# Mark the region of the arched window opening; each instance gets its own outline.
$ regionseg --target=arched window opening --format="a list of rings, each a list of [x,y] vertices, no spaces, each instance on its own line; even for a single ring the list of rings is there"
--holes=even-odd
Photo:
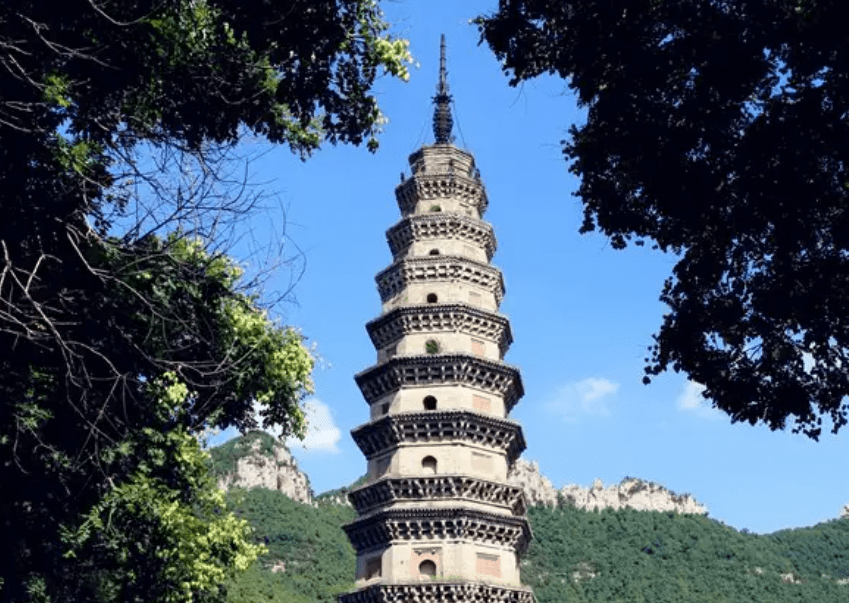
[[[428,396],[423,399],[423,405],[425,410],[431,411],[437,409],[437,399],[433,396]]]
[[[433,304],[437,303],[438,299],[438,298],[437,294],[433,293],[431,293],[427,295],[426,299],[427,303],[432,304]]]
[[[380,557],[375,557],[367,561],[366,568],[366,580],[370,580],[381,577],[382,573],[382,562]]]
[[[440,251],[437,249],[432,249],[429,251],[429,255],[432,256],[436,256],[440,255]]]
[[[428,559],[423,561],[419,565],[419,573],[421,576],[434,577],[436,576],[436,565],[434,561]]]
[[[436,474],[437,470],[437,460],[432,456],[427,456],[422,459],[422,467],[425,473],[432,474]]]

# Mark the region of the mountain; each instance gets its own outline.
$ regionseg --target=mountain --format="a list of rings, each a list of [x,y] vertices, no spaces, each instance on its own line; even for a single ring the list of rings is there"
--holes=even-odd
[[[557,490],[533,463],[519,462],[509,479],[521,484],[531,505],[528,515],[535,537],[522,563],[523,582],[533,586],[538,603],[599,603],[606,602],[701,603],[709,602],[740,603],[844,603],[849,600],[849,516],[810,527],[760,535],[739,531],[707,517],[705,508],[689,495],[678,495],[655,483],[628,477],[619,484],[605,487],[599,481],[590,487],[566,486]],[[354,509],[343,503],[347,488],[306,499],[302,496],[309,483],[283,446],[267,435],[251,433],[212,450],[212,472],[228,489],[228,502],[236,514],[252,523],[256,540],[266,545],[267,551],[252,568],[226,584],[229,603],[334,603],[336,594],[351,589],[355,556],[340,526],[354,519]],[[300,493],[300,503],[285,493]]]
[[[765,536],[742,532],[699,514],[639,511],[626,509],[589,512],[569,507],[553,508],[538,506],[530,508],[529,517],[536,537],[522,565],[523,578],[533,586],[539,603],[569,602],[636,601],[701,603],[706,601],[783,603],[796,602],[838,603],[849,600],[849,519],[834,520],[811,528],[788,530]]]
[[[273,436],[261,431],[255,431],[229,441],[211,450],[211,467],[219,488],[228,491],[233,488],[251,489],[260,488],[277,491],[298,502],[311,504],[313,496],[308,477],[298,468],[297,463],[287,448]]]
[[[689,494],[679,495],[656,483],[626,476],[620,483],[605,488],[601,480],[596,480],[589,488],[571,484],[556,490],[549,479],[541,474],[537,465],[520,458],[514,465],[508,477],[511,482],[522,487],[529,505],[558,506],[567,505],[586,510],[620,509],[627,508],[643,511],[659,511],[706,515],[708,511],[706,507],[697,501]]]

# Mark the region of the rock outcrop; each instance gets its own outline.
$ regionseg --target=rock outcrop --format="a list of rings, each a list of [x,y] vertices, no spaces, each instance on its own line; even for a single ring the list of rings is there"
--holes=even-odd
[[[840,515],[840,518],[849,518],[849,503],[847,503],[843,508]]]
[[[244,441],[250,447],[236,462],[235,471],[226,474],[218,479],[218,487],[226,490],[235,487],[250,489],[259,487],[278,491],[298,502],[313,504],[313,498],[308,478],[298,467],[296,461],[286,447],[275,440],[271,448],[271,453],[263,449],[263,440],[256,439],[250,442]]]
[[[709,512],[706,507],[699,503],[689,494],[679,495],[656,483],[628,477],[618,484],[611,485],[605,488],[601,480],[596,480],[589,489],[574,485],[567,485],[559,491],[566,502],[587,510],[608,508],[617,509],[625,507],[648,511],[676,512],[686,514],[700,514],[705,515]]]
[[[577,485],[567,485],[559,490],[555,489],[550,480],[541,474],[537,464],[520,459],[515,464],[508,478],[513,484],[522,486],[529,505],[541,505],[554,506],[560,504],[570,505],[587,510],[611,508],[616,509],[627,507],[638,510],[672,512],[707,515],[708,511],[706,507],[697,501],[689,494],[679,495],[658,484],[627,476],[621,483],[605,487],[601,480],[597,480],[588,488]]]
[[[530,462],[520,458],[513,465],[508,476],[508,481],[512,484],[523,488],[527,505],[532,506],[542,505],[547,506],[556,506],[558,502],[558,493],[550,480],[540,473],[539,467],[536,462]]]
[[[321,494],[316,498],[316,502],[321,505],[323,504],[330,505],[353,507],[353,506],[348,498],[347,490],[343,493]]]
[[[515,462],[507,481],[523,488],[528,506],[543,505],[548,506],[569,505],[588,510],[609,508],[616,509],[627,507],[638,510],[672,512],[706,515],[708,509],[688,494],[679,495],[656,483],[629,477],[616,484],[605,487],[601,480],[596,480],[589,488],[572,484],[557,489],[547,477],[541,474],[538,463],[520,459]],[[232,443],[236,450],[235,466],[218,478],[218,486],[224,490],[235,487],[250,489],[260,487],[278,491],[295,500],[307,504],[328,504],[349,505],[346,488],[326,493],[315,499],[311,490],[308,477],[298,468],[296,461],[284,445],[267,434],[253,433],[238,439]],[[842,511],[842,517],[849,517],[849,504]]]

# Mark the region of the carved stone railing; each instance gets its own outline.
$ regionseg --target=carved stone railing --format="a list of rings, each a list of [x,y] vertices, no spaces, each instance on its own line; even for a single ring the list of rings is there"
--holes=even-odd
[[[523,516],[526,511],[526,502],[522,488],[506,483],[491,481],[463,475],[414,476],[413,477],[385,478],[353,490],[347,496],[359,515],[363,515],[378,507],[397,502],[411,502],[459,499],[500,506],[509,509],[515,516]]]
[[[496,248],[496,241],[492,226],[486,222],[459,214],[448,212],[435,213],[411,216],[402,220],[387,231],[386,235],[393,257],[397,257],[399,253],[408,247],[412,242],[430,239],[461,239],[479,246],[484,249],[488,260],[491,260]]]
[[[513,587],[472,582],[443,581],[436,579],[426,582],[386,584],[376,584],[339,596],[339,603],[488,603],[535,603],[535,598],[530,588],[522,587]]]
[[[471,355],[461,354],[436,354],[432,355],[395,356],[356,375],[355,380],[367,402],[372,403],[384,396],[394,392],[403,387],[422,387],[440,385],[466,385],[473,388],[499,395],[503,398],[506,410],[509,413],[524,393],[519,370],[506,364]]]
[[[384,546],[394,541],[410,541],[423,542],[436,540],[461,540],[495,545],[511,549],[523,556],[532,537],[531,530],[526,518],[495,514],[464,508],[416,508],[412,509],[388,509],[359,518],[343,527],[353,546],[358,552]]]
[[[468,304],[456,303],[450,304],[403,306],[392,310],[367,324],[366,328],[376,349],[382,348],[406,335],[420,333],[458,332],[497,342],[501,357],[506,353],[513,339],[508,319],[503,315],[483,310]]]
[[[392,264],[375,276],[382,302],[387,301],[413,283],[442,282],[462,282],[485,290],[493,294],[497,305],[501,303],[505,290],[501,271],[491,265],[459,256],[441,255],[423,257],[407,258]]]
[[[351,435],[363,454],[368,458],[402,444],[426,442],[465,442],[495,449],[505,453],[510,464],[517,459],[526,446],[520,425],[514,421],[487,416],[465,410],[445,410],[446,411],[407,412],[389,415],[375,421],[360,426],[351,431]]]

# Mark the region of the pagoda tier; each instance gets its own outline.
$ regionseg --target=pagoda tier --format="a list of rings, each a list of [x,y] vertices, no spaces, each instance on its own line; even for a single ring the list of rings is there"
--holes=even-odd
[[[477,338],[494,343],[497,347],[499,357],[504,357],[512,341],[512,335],[509,322],[505,316],[477,308],[464,303],[406,306],[396,308],[368,323],[366,327],[373,344],[383,359],[404,352],[396,347],[400,339],[423,333],[430,335],[448,333],[454,333],[470,338]]]
[[[396,260],[408,254],[426,255],[434,252],[464,254],[473,259],[487,262],[491,260],[497,244],[492,227],[488,223],[463,215],[441,211],[407,217],[388,230],[386,235],[390,250]],[[442,250],[438,249],[441,244],[445,246]]]
[[[382,549],[392,543],[408,542],[414,545],[425,540],[431,547],[439,540],[461,541],[488,545],[524,554],[531,538],[531,531],[526,518],[502,514],[489,513],[463,507],[417,507],[413,508],[397,508],[382,510],[361,518],[343,527],[353,547],[359,552]]]
[[[459,283],[465,286],[468,290],[487,295],[486,306],[494,305],[493,309],[499,306],[503,298],[505,288],[500,270],[488,264],[461,256],[441,255],[430,255],[423,257],[409,257],[393,264],[379,273],[375,278],[382,301],[389,302],[405,291],[411,294],[401,299],[402,303],[425,303],[433,285],[437,283]],[[457,299],[444,301],[462,301]]]
[[[368,460],[404,445],[443,442],[447,441],[497,450],[503,453],[511,466],[526,447],[520,425],[514,421],[496,418],[464,410],[448,410],[446,411],[416,412],[393,414],[355,428],[352,433],[355,442]]]
[[[429,165],[434,158],[427,155],[432,149],[424,149],[410,157],[416,161],[412,166],[413,175],[400,186],[396,188],[396,199],[403,216],[407,216],[416,213],[446,211],[454,211],[470,216],[479,217],[484,214],[488,206],[487,196],[483,186],[478,178],[462,173],[427,173],[428,167],[433,171],[445,166]],[[460,150],[454,149],[438,154],[440,160],[458,150],[456,157],[462,160],[466,158]]]
[[[340,596],[339,603],[534,603],[531,591],[521,586],[519,561],[533,535],[525,517],[526,502],[521,489],[508,483],[508,471],[526,446],[520,425],[507,417],[524,392],[519,370],[502,361],[513,340],[508,318],[498,312],[505,290],[501,271],[489,263],[497,246],[492,226],[481,219],[489,202],[472,154],[451,145],[452,121],[445,71],[444,46],[434,119],[435,145],[423,147],[409,156],[411,172],[394,190],[403,217],[386,232],[393,262],[375,277],[383,313],[366,325],[376,352],[376,364],[354,376],[369,409],[369,421],[351,431],[354,441],[368,460],[366,482],[348,495],[359,517],[344,528],[356,552],[356,591]]]
[[[526,511],[526,502],[522,488],[500,482],[471,477],[466,474],[391,478],[382,478],[377,481],[352,490],[349,494],[350,501],[359,515],[364,515],[378,508],[391,504],[399,504],[443,501],[454,502],[458,500],[481,502],[503,509],[517,516],[523,516]]]
[[[466,386],[482,393],[495,394],[503,403],[506,415],[523,395],[524,391],[518,369],[503,363],[468,354],[431,354],[418,356],[396,356],[356,375],[355,379],[366,401],[372,404],[376,402],[390,402],[384,398],[404,388],[413,388],[447,386]],[[477,408],[484,412],[488,412],[482,401]]]
[[[488,207],[488,201],[485,189],[471,155],[451,145],[436,145],[429,147],[423,147],[409,156],[412,176],[405,178],[394,192],[403,217],[430,212],[449,211],[477,218],[482,217]]]

